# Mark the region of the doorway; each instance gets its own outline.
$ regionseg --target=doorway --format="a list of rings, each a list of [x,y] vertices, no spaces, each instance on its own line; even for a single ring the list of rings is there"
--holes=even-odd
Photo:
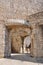
[[[29,27],[26,26],[20,26],[20,25],[17,25],[17,26],[7,27],[12,30],[10,30],[10,39],[11,39],[11,42],[10,43],[11,43],[11,54],[14,54],[14,53],[28,53],[28,49],[30,53],[30,49],[31,47],[30,47],[30,35],[31,35],[31,31]],[[29,45],[26,47],[27,44]],[[27,41],[25,41],[27,39]],[[25,44],[27,42],[27,44]],[[29,39],[29,40],[28,39]],[[24,43],[25,42],[25,43]],[[29,43],[29,44],[28,43]]]

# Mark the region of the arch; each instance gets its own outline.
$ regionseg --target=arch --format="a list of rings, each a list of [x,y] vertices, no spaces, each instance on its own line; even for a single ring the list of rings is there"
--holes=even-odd
[[[15,29],[11,29],[10,33],[9,33],[9,43],[11,48],[11,39]],[[22,29],[19,30],[18,32],[17,35],[19,35],[19,34],[21,35],[20,37],[22,37],[25,38],[25,36],[31,35],[31,32],[28,32],[26,29],[24,31],[28,33],[26,35],[21,35],[22,33],[21,34],[19,33]],[[9,51],[11,53],[11,49]],[[23,33],[24,33],[22,30]],[[23,51],[21,52],[22,53]],[[30,30],[30,31],[32,31]],[[19,33],[19,34],[18,33]],[[27,35],[28,34],[28,35]],[[23,42],[24,43],[24,42]]]

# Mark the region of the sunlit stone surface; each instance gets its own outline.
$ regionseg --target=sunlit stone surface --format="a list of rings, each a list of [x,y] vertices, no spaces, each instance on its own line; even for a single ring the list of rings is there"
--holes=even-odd
[[[31,56],[38,57],[43,57],[43,0],[0,0],[0,57],[2,58],[3,57],[7,57],[11,56],[11,47],[12,45],[10,44],[14,44],[14,41],[16,45],[17,41],[15,40],[19,40],[18,44],[19,43],[21,43],[21,38],[25,39],[23,38],[29,35],[31,38],[31,51],[30,52]],[[16,50],[20,49],[19,50],[21,49],[22,50],[21,46],[20,48],[21,44],[18,49],[18,45]],[[13,36],[13,32],[15,34],[14,38]],[[13,43],[12,41],[12,37],[13,39]],[[17,33],[17,37],[16,35]]]

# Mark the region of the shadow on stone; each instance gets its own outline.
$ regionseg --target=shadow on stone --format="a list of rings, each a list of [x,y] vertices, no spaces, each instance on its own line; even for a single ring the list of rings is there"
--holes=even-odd
[[[7,58],[8,59],[15,60],[19,60],[23,62],[25,61],[30,62],[39,63],[43,63],[43,58],[39,58],[31,57],[30,54],[26,53],[24,54],[12,54],[11,57]]]

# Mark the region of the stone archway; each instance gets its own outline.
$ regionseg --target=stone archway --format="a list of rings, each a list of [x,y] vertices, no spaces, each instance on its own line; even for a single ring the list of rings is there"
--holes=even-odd
[[[15,27],[20,25],[21,26],[23,27],[24,26],[25,28],[25,31],[27,31],[29,30],[27,29],[26,30],[26,26],[28,28],[28,27],[30,26],[26,24],[28,23],[24,24],[18,24],[20,23],[16,24],[13,23],[9,22],[11,23],[6,23],[3,28],[3,25],[2,25],[4,33],[3,31],[3,33],[4,37],[3,37],[5,47],[3,47],[4,49],[4,53],[3,53],[5,57],[11,56],[11,37],[13,36],[11,36],[14,31],[14,27],[11,31],[11,28],[15,26]],[[37,41],[38,37],[37,39],[38,26],[36,26],[36,24],[31,27],[33,28],[30,35],[32,40],[31,47],[31,51],[30,52],[32,56],[37,56],[38,53],[36,47],[37,49],[36,44],[37,46],[36,42],[39,43]],[[21,32],[23,29],[22,27],[22,29],[21,31],[21,27],[20,30],[16,30],[19,31],[20,31],[20,33],[19,33],[22,37],[27,36],[26,32],[24,36],[24,34],[22,35],[21,33],[23,32]],[[11,26],[10,31],[9,28],[8,30],[9,26]],[[34,36],[35,34],[35,38]],[[19,28],[18,27],[18,29],[19,29]],[[30,29],[31,29],[31,28],[30,27]],[[28,32],[28,33],[29,33],[30,32]],[[5,40],[4,38],[5,37]]]
[[[32,32],[31,37],[32,41],[31,46],[31,55],[36,57],[40,57],[43,56],[43,51],[42,53],[43,47],[43,41],[41,41],[42,39],[41,40],[42,36],[41,33],[42,33],[41,29],[43,28],[41,26],[43,26],[43,25],[39,26],[41,25],[38,23],[39,24],[35,23],[33,24],[32,25]]]
[[[12,23],[12,21],[11,22],[8,21],[8,22],[6,22],[5,24],[0,25],[0,26],[2,26],[3,41],[2,42],[5,45],[3,47],[2,57],[8,57],[8,56],[11,56],[11,35],[12,35],[13,30],[10,29],[10,30],[8,29],[9,28],[9,26],[15,26],[15,25],[18,25],[18,26],[20,25],[20,26],[22,26],[22,27],[24,26],[24,27],[27,27],[27,28],[29,27],[25,20],[25,22],[23,21],[23,24],[19,24],[19,23],[17,24]],[[25,28],[25,31],[29,31]],[[27,34],[25,33],[25,37]],[[21,34],[21,32],[19,34]],[[24,34],[22,36],[24,36]],[[4,41],[4,43],[3,42]],[[19,25],[18,24],[19,24]],[[4,26],[4,27],[3,27]],[[21,31],[21,30],[20,30]],[[29,32],[28,33],[29,33]],[[1,39],[1,38],[0,38]]]
[[[30,35],[31,32],[30,32],[30,29],[26,27],[24,27],[22,28],[22,27],[19,27],[19,30],[18,27],[16,27],[16,31],[14,27],[10,32],[9,38],[10,39],[9,42],[11,44],[12,41],[11,41],[13,37],[13,42],[14,42],[12,46],[15,47],[14,45],[18,46],[16,44],[18,44],[19,43],[20,44],[21,43],[21,46],[22,46],[22,41],[23,39],[20,38],[25,38],[25,36],[27,36]],[[19,48],[17,49],[15,48],[16,49],[16,52]],[[18,37],[19,39],[17,39]],[[17,41],[19,42],[17,43]],[[16,43],[15,45],[14,43]],[[24,41],[23,41],[24,44]],[[22,50],[21,53],[22,53]],[[30,32],[30,33],[29,32]]]

